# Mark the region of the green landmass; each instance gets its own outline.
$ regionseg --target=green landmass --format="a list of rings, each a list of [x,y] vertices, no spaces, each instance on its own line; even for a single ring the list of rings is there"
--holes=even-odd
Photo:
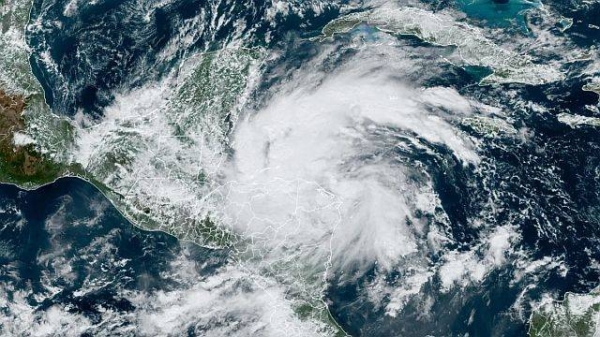
[[[547,303],[536,310],[531,316],[529,333],[529,337],[593,337],[596,333],[598,321],[600,317],[600,293],[596,290],[589,294],[577,294],[567,293],[564,300],[560,302]]]
[[[332,38],[336,34],[341,34],[349,32],[357,26],[364,22],[367,17],[366,13],[354,13],[334,20],[325,25],[322,30],[322,36],[325,38]]]
[[[44,93],[29,65],[30,50],[27,46],[24,34],[29,17],[31,0],[0,0],[0,23],[2,30],[0,37],[0,181],[31,189],[65,176],[77,176],[96,186],[132,224],[146,230],[159,230],[179,238],[212,248],[235,248],[248,250],[240,237],[218,222],[218,218],[210,214],[201,216],[193,212],[198,208],[196,204],[178,204],[135,189],[138,165],[149,164],[145,168],[155,175],[148,178],[171,179],[194,187],[193,192],[198,196],[209,192],[212,175],[199,168],[197,154],[201,152],[203,143],[224,144],[246,98],[251,68],[259,63],[264,57],[262,50],[235,47],[200,54],[199,62],[185,79],[161,115],[168,123],[159,125],[149,124],[146,130],[156,133],[141,134],[142,123],[151,121],[140,119],[136,125],[123,125],[94,139],[96,147],[89,161],[74,157],[77,153],[76,139],[89,130],[81,130],[70,119],[54,114],[45,102]],[[298,307],[296,312],[301,319],[317,320],[329,335],[342,336],[346,335],[332,317],[327,308],[315,294],[321,295],[322,274],[305,271],[309,283],[316,289],[310,301],[319,305]],[[162,136],[174,145],[161,153],[154,153],[159,144],[153,142]],[[140,163],[139,157],[146,158],[155,155],[147,162]],[[188,166],[198,166],[198,171],[191,172]],[[350,21],[343,24],[349,27],[359,22]],[[229,150],[225,144],[222,152]]]
[[[53,181],[62,176],[81,173],[82,169],[77,164],[70,164],[63,160],[74,136],[72,125],[67,120],[52,114],[45,103],[42,89],[32,73],[29,64],[29,51],[24,38],[25,27],[28,21],[31,1],[4,0],[0,1],[0,24],[2,32],[0,38],[0,181],[15,184],[25,188],[33,188]]]
[[[517,130],[511,125],[505,121],[499,118],[495,118],[483,116],[475,116],[473,117],[466,117],[461,120],[461,124],[469,130],[483,137],[488,138],[495,138],[505,136],[513,136],[517,134]]]

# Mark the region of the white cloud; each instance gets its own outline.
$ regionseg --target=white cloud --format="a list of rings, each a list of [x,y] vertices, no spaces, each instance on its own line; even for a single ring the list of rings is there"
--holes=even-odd
[[[394,161],[395,136],[408,137],[418,144],[421,139],[449,147],[464,163],[477,163],[479,158],[472,144],[457,131],[448,120],[453,118],[452,113],[467,114],[471,112],[469,103],[452,89],[438,88],[423,90],[414,89],[388,77],[386,71],[370,71],[380,64],[361,66],[357,60],[333,74],[328,74],[316,87],[300,84],[316,82],[301,75],[291,81],[291,88],[282,87],[265,108],[247,116],[237,127],[233,138],[234,168],[229,174],[228,211],[234,228],[248,236],[266,238],[268,246],[276,248],[320,247],[306,250],[311,257],[319,256],[322,264],[330,253],[337,266],[377,262],[382,268],[390,268],[401,259],[418,251],[414,230],[406,224],[420,206],[425,213],[431,211],[437,199],[431,183],[417,183],[406,177],[412,169]],[[432,106],[447,111],[440,114]]]

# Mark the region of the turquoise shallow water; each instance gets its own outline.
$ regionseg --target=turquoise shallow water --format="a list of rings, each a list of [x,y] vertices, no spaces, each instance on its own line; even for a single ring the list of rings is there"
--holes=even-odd
[[[389,139],[408,145],[414,135],[391,129],[368,137],[376,149],[355,161],[382,160],[406,163],[407,167],[425,170],[440,201],[439,210],[448,216],[448,225],[439,224],[456,244],[427,256],[427,263],[437,265],[449,249],[466,253],[472,246],[484,248],[476,254],[486,254],[487,227],[469,226],[470,221],[494,221],[490,228],[507,224],[516,232],[515,251],[506,251],[506,265],[487,275],[482,282],[440,293],[437,277],[419,291],[424,295],[415,297],[396,318],[386,314],[383,306],[392,300],[390,294],[375,304],[372,294],[378,293],[377,284],[402,291],[407,271],[399,268],[381,276],[375,267],[361,274],[350,268],[330,277],[325,298],[335,319],[353,336],[458,336],[485,337],[493,335],[526,336],[527,322],[513,314],[512,307],[524,302],[523,317],[529,316],[529,304],[544,294],[585,293],[598,286],[600,270],[594,266],[600,259],[600,177],[596,175],[600,162],[600,138],[596,128],[570,129],[552,115],[560,112],[585,113],[585,107],[597,104],[597,95],[580,89],[589,79],[580,74],[589,63],[570,63],[564,81],[543,86],[505,85],[480,87],[476,84],[491,72],[488,68],[459,66],[442,61],[409,79],[416,86],[454,88],[467,98],[495,105],[513,116],[514,127],[527,131],[527,143],[504,136],[487,138],[465,125],[459,131],[481,143],[481,176],[462,166],[447,147],[428,143],[422,148],[411,145],[379,149]],[[0,262],[0,282],[13,287],[12,294],[34,286],[27,298],[40,315],[61,306],[91,321],[97,334],[114,334],[139,327],[135,310],[144,310],[141,304],[129,300],[132,296],[152,302],[154,293],[184,294],[190,287],[179,271],[182,262],[194,264],[193,281],[230,263],[227,252],[213,251],[198,247],[190,248],[165,234],[138,230],[130,225],[94,188],[76,179],[63,179],[41,189],[29,192],[0,184],[0,207],[13,209],[0,214]],[[70,100],[81,96],[81,101],[64,101],[76,107],[101,106],[86,87],[95,85],[108,93],[126,90],[136,75],[152,84],[155,78],[145,74],[162,72],[167,62],[157,57],[161,49],[135,49],[151,36],[155,47],[165,39],[176,39],[184,22],[177,19],[194,14],[187,6],[210,4],[200,0],[176,0],[168,9],[169,25],[157,18],[152,27],[137,27],[138,21],[125,21],[127,10],[96,14],[101,25],[91,25],[85,16],[75,23],[61,17],[68,0],[52,0],[53,5],[40,20],[51,26],[32,37],[33,60],[49,53],[60,66],[55,74],[45,68],[35,73],[40,81],[48,80],[47,89],[60,94],[64,80]],[[303,37],[319,35],[319,18],[297,38],[291,33],[306,24],[306,16],[284,17],[277,29],[281,42],[267,45],[282,56],[270,63],[260,87],[265,90],[294,70],[314,61],[317,71],[336,73],[344,57],[315,61],[318,49],[337,47],[338,40],[324,46]],[[543,5],[539,2],[508,0],[504,4],[488,0],[457,0],[454,4],[479,26],[508,27],[506,35],[526,28],[525,13]],[[422,58],[425,65],[453,51],[407,36],[395,36],[386,40],[369,25],[356,26],[351,37],[335,36],[349,44],[359,40],[398,50],[398,58]],[[600,35],[587,24],[600,25],[600,4],[572,11],[566,1],[560,14],[573,18],[574,26],[563,33],[586,51],[600,42]],[[230,324],[241,324],[248,318],[241,309],[203,323],[201,315],[185,324],[189,329],[172,334],[205,335]],[[557,261],[566,268],[539,268],[524,277],[516,266],[527,261]],[[41,277],[61,273],[58,262],[74,270],[72,285],[59,277]],[[261,25],[264,33],[272,28],[252,8],[248,26]],[[180,302],[155,305],[157,315],[181,310]],[[498,195],[492,217],[480,218],[492,192]],[[94,226],[85,224],[96,216],[97,203],[109,205]],[[112,39],[98,38],[117,34],[133,45],[113,44]],[[105,322],[99,309],[110,308],[118,317]],[[235,287],[244,299],[251,289],[241,280]],[[352,48],[338,50],[352,57],[365,45],[358,43]],[[529,103],[550,111],[542,114],[522,109]],[[119,7],[141,1],[99,0]],[[19,310],[19,302],[0,310],[0,316]],[[38,256],[52,256],[54,264],[38,262]],[[45,286],[61,292],[41,297]],[[85,280],[100,280],[98,289],[89,287]],[[390,81],[403,78],[390,67]],[[50,228],[45,227],[54,214],[67,214],[62,218],[56,217]],[[265,0],[247,1],[262,9]],[[551,0],[543,0],[550,8],[559,6]],[[227,39],[228,27],[218,34]],[[123,78],[115,78],[115,71],[122,70]],[[129,52],[125,61],[115,57]],[[17,227],[22,216],[27,224]],[[381,171],[377,179],[387,179]],[[115,325],[121,330],[106,330]],[[103,271],[101,265],[112,267]],[[108,251],[104,256],[95,252]]]
[[[517,25],[526,29],[525,19],[524,16],[526,11],[535,8],[542,6],[541,2],[536,0],[532,1],[522,0],[457,0],[459,7],[470,17],[479,20],[484,21],[486,25],[494,27],[504,27],[512,25]]]

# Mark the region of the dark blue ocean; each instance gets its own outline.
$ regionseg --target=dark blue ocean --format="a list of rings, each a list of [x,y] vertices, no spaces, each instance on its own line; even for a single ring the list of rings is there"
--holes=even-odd
[[[530,133],[527,143],[504,140],[485,140],[483,147],[485,175],[463,167],[447,148],[439,148],[436,158],[423,153],[397,153],[404,159],[424,164],[431,175],[443,206],[450,220],[450,229],[458,251],[466,249],[482,237],[478,230],[464,226],[467,218],[476,216],[492,190],[500,196],[499,212],[495,221],[513,223],[523,236],[519,247],[533,260],[548,258],[565,263],[569,271],[547,270],[535,275],[538,288],[527,294],[532,301],[545,292],[588,292],[600,284],[600,273],[593,266],[600,258],[600,136],[597,128],[573,129],[559,122],[555,116],[562,112],[593,116],[586,106],[596,104],[598,96],[580,88],[590,80],[581,73],[585,63],[569,65],[567,78],[563,82],[537,86],[506,84],[482,88],[476,84],[490,69],[464,69],[450,65],[426,84],[449,86],[462,93],[515,111],[516,125]],[[28,303],[40,311],[60,303],[94,321],[99,318],[96,304],[102,303],[119,312],[131,312],[136,308],[120,294],[125,290],[140,292],[176,289],[182,285],[169,277],[170,263],[183,253],[198,263],[197,275],[208,275],[227,262],[228,252],[210,250],[181,242],[163,233],[144,231],[134,227],[90,184],[76,178],[65,178],[33,191],[25,191],[13,186],[0,184],[0,281],[18,290],[29,291]],[[35,0],[31,20],[42,18],[44,29],[28,30],[28,40],[33,49],[31,64],[37,78],[43,85],[48,103],[57,112],[70,116],[80,110],[98,119],[119,90],[127,90],[156,80],[179,63],[186,52],[219,48],[234,27],[226,26],[217,32],[206,31],[167,60],[156,57],[159,52],[178,39],[182,21],[200,15],[210,2],[200,0],[176,1],[155,12],[149,23],[135,1],[106,0],[95,6],[82,5],[73,16],[66,17],[62,11],[68,0]],[[480,284],[440,294],[431,309],[432,319],[423,320],[417,303],[409,303],[405,315],[397,319],[384,315],[383,309],[373,307],[364,288],[375,278],[375,269],[351,284],[339,284],[333,275],[326,295],[332,314],[345,330],[355,336],[518,336],[526,336],[527,322],[511,314],[510,308],[530,279],[515,283],[511,263],[489,276]],[[247,26],[262,25],[249,45],[267,45],[289,56],[286,66],[292,68],[314,55],[310,42],[303,38],[317,35],[321,27],[340,13],[333,6],[320,15],[282,17],[277,32],[267,44],[263,37],[267,27],[260,15],[264,5],[260,0],[236,3],[234,13],[245,19]],[[522,1],[460,1],[456,4],[473,20],[497,27],[514,27],[514,34],[528,35],[527,18],[535,21],[535,15],[522,12],[538,5]],[[564,33],[576,45],[590,48],[600,41],[600,30],[590,30],[589,24],[600,25],[600,2],[577,8],[555,1],[553,5],[575,20],[573,26]],[[549,113],[531,114],[524,110],[520,102],[504,95],[509,91],[521,98],[548,108]],[[74,296],[89,279],[112,280],[84,296]],[[44,275],[62,275],[54,260],[68,261],[73,270],[64,278],[47,279]],[[48,50],[57,67],[57,72],[43,65],[41,55]],[[111,250],[106,254],[94,254],[99,239],[110,243]],[[61,290],[51,297],[36,296],[49,284]],[[398,37],[408,47],[421,48],[424,44],[409,37]],[[427,1],[440,10],[454,5],[447,1]],[[116,267],[113,261],[125,261]]]
[[[172,276],[172,262],[183,255],[196,263],[198,277],[210,275],[227,260],[227,252],[207,250],[194,245],[183,243],[164,233],[143,231],[134,227],[124,219],[99,191],[86,182],[75,178],[65,178],[33,191],[25,191],[11,185],[0,185],[0,280],[5,290],[11,289],[3,295],[9,300],[18,292],[27,292],[27,303],[38,311],[43,311],[55,305],[66,307],[68,312],[85,316],[94,324],[99,323],[102,314],[97,310],[109,309],[124,314],[135,311],[136,307],[123,296],[126,291],[142,294],[178,289],[181,285]],[[11,306],[0,309],[6,314],[12,311]],[[49,294],[47,289],[60,289],[54,294]]]

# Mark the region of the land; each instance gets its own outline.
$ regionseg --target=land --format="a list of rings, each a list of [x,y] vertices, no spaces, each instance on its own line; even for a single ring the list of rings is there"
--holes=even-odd
[[[597,330],[597,326],[600,316],[600,294],[597,289],[588,294],[579,294],[567,293],[563,301],[545,303],[533,313],[530,319],[530,324],[529,337],[560,337],[564,336],[585,337],[591,337],[595,335]]]
[[[0,181],[12,183],[23,186],[40,185],[50,182],[72,171],[79,171],[76,165],[67,165],[54,162],[46,157],[36,149],[35,145],[31,143],[19,143],[15,137],[21,137],[27,139],[27,135],[20,133],[25,130],[26,125],[22,114],[27,106],[27,101],[25,97],[18,95],[11,95],[4,91],[0,87]]]

